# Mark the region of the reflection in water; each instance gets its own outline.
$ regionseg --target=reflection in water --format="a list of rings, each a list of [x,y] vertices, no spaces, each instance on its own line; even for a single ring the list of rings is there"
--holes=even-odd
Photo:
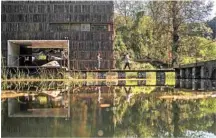
[[[62,99],[56,101],[48,95],[43,95],[33,97],[23,97],[19,100],[24,103],[28,103],[28,106],[22,108],[28,111],[31,111],[29,109],[42,109],[46,108],[46,114],[41,111],[38,117],[32,115],[37,113],[31,112],[31,116],[24,111],[22,111],[22,116],[18,116],[20,112],[15,112],[11,105],[11,101],[16,102],[18,98],[9,99],[10,102],[4,102],[2,106],[9,107],[2,111],[4,117],[2,123],[2,136],[7,137],[80,137],[134,137],[189,137],[194,136],[194,133],[199,133],[199,137],[210,136],[216,136],[216,98],[184,99],[159,98],[162,96],[173,95],[184,95],[183,90],[174,89],[173,87],[163,86],[86,86],[84,87],[72,87],[70,91],[70,95],[66,93],[62,93]],[[194,83],[195,82],[190,83],[187,81],[177,81],[176,87],[180,88],[201,89],[202,82]],[[61,114],[65,112],[60,110],[52,111],[51,110],[56,108],[65,109],[67,116],[62,117]],[[189,92],[187,96],[193,95],[197,93]],[[53,115],[48,117],[48,111]],[[196,83],[196,87],[192,86]],[[9,112],[5,111],[7,110],[12,110]],[[10,112],[10,116],[6,114]]]
[[[18,97],[14,98],[9,98],[8,101],[8,116],[13,117],[51,117],[55,116],[64,117],[68,117],[68,111],[67,111],[69,107],[69,92],[54,91],[50,92],[49,90],[49,93],[47,92],[35,94],[26,94],[23,96]]]
[[[125,86],[124,89],[126,93],[126,100],[129,104],[130,102],[130,100],[133,95],[133,93],[131,91],[131,87],[128,88],[128,90]]]

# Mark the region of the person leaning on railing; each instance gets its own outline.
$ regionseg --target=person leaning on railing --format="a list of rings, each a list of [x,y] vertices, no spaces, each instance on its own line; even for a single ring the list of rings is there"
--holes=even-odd
[[[63,66],[67,66],[68,56],[68,54],[66,50],[62,51],[63,65]]]
[[[97,69],[100,69],[101,65],[101,61],[102,59],[100,55],[100,53],[98,53],[97,58]]]

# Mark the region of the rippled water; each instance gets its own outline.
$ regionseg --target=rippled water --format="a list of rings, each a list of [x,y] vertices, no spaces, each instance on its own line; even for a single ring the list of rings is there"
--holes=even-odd
[[[2,136],[5,137],[126,137],[212,137],[216,137],[216,99],[215,82],[208,80],[176,80],[175,85],[167,85],[162,81],[157,81],[157,85],[146,85],[146,82],[138,85],[140,83],[122,83],[116,86],[104,84],[97,85],[85,82],[81,86],[71,85],[66,91],[62,91],[58,96],[54,98],[48,95],[41,93],[35,96],[25,96],[18,98],[11,98],[2,103]]]

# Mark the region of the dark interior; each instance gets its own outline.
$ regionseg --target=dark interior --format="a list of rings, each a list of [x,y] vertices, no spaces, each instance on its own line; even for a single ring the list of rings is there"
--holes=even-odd
[[[19,62],[19,66],[41,66],[51,61],[55,60],[56,59],[52,59],[52,55],[53,56],[61,58],[62,57],[61,53],[63,49],[59,48],[52,49],[48,48],[35,48],[33,49],[23,45],[20,45],[20,51]],[[62,63],[61,59],[56,61],[61,65]],[[40,58],[40,56],[41,54],[43,58]]]
[[[30,48],[25,47],[27,46],[21,45],[20,46],[20,55],[19,62],[20,66],[31,66],[32,64],[32,55],[31,57],[32,53],[32,49]]]

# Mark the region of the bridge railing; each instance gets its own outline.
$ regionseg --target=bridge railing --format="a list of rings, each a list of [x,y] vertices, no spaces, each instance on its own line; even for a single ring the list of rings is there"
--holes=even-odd
[[[97,59],[86,59],[88,60],[84,59],[86,60],[78,59],[72,59],[74,60],[70,60],[70,69],[73,70],[93,70],[97,69],[98,63]],[[105,69],[109,70],[114,69],[115,61],[114,59],[102,59],[100,63],[101,64],[101,68],[99,69]]]

